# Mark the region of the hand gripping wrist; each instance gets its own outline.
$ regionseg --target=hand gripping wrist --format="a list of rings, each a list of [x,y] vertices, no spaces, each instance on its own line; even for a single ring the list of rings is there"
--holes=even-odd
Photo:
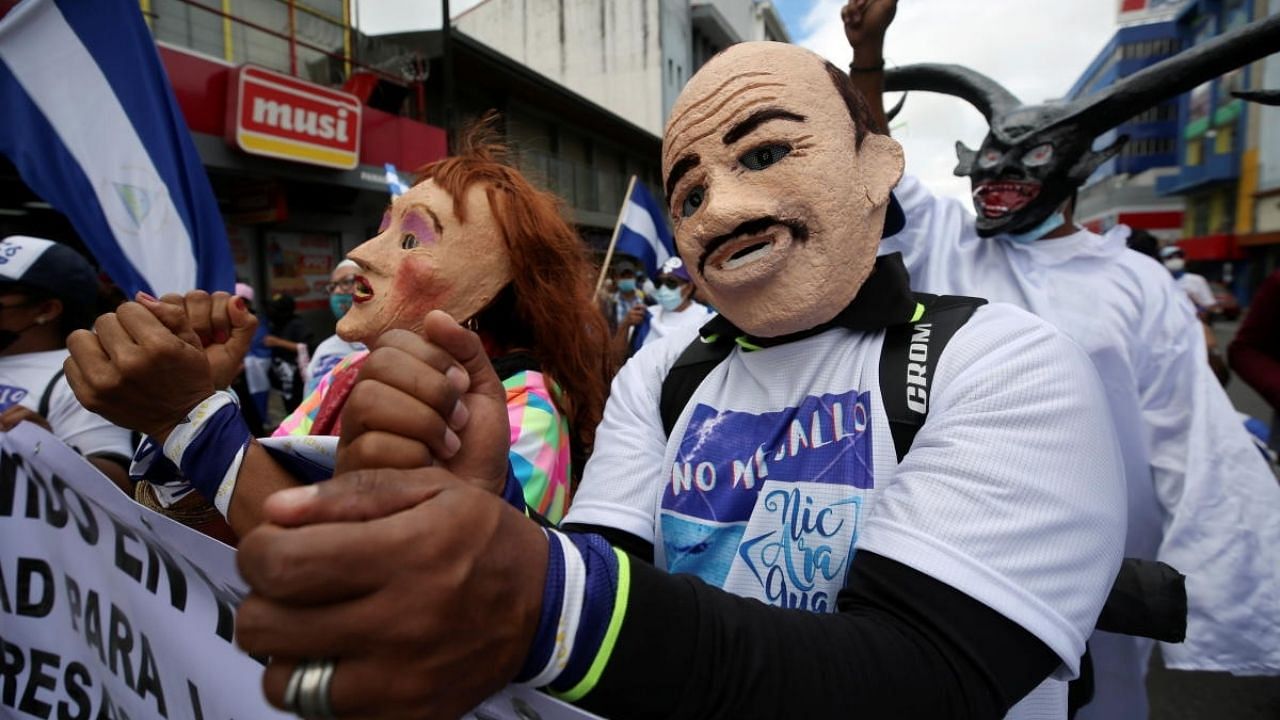
[[[170,433],[163,443],[163,455],[181,470],[182,474],[194,489],[215,505],[219,512],[226,516],[240,467],[252,436],[240,413],[232,392],[218,391],[200,403]]]
[[[612,547],[600,536],[544,529],[548,537],[548,566],[539,625],[531,648],[516,682],[536,687],[548,686],[558,696],[570,702],[579,700],[594,688],[608,663],[625,615],[630,588],[630,561],[627,555]]]

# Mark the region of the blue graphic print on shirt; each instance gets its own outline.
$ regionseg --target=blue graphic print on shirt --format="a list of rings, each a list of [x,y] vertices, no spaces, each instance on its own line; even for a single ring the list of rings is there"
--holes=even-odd
[[[28,394],[28,390],[21,387],[4,384],[0,384],[0,411],[6,410],[12,406],[21,402]]]
[[[852,392],[806,397],[798,406],[760,414],[736,411],[719,412],[704,404],[696,405],[681,441],[661,503],[662,546],[667,571],[695,574],[712,584],[780,606],[822,611],[833,609],[835,593],[842,587],[855,543],[865,495],[874,488],[869,393]]]

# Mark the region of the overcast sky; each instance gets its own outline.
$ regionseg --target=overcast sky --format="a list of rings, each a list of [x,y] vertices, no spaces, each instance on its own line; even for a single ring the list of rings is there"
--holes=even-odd
[[[1000,82],[1025,102],[1034,103],[1063,96],[1114,33],[1117,0],[987,0],[977,3],[954,0],[902,0],[886,40],[885,53],[889,65],[922,62],[947,62],[970,66]],[[982,116],[964,101],[946,96],[920,93],[910,97],[892,132],[905,145],[908,171],[921,177],[935,192],[969,198],[968,180],[952,175],[956,161],[954,142],[959,139],[976,149],[987,131]],[[845,0],[775,0],[794,42],[818,52],[844,68],[852,58],[838,14]],[[440,2],[427,0],[363,0],[357,3],[357,19],[366,32],[376,34],[440,26]],[[451,13],[455,16],[480,0],[451,0]]]
[[[922,62],[946,62],[968,66],[996,79],[1027,104],[1063,96],[1115,32],[1117,0],[1053,0],[1045,3],[1022,0],[986,0],[982,4],[953,0],[902,0],[885,42],[886,61],[890,66]],[[907,171],[922,178],[937,193],[969,198],[968,180],[952,175],[956,162],[954,143],[960,139],[976,150],[986,133],[986,123],[980,114],[963,100],[942,95],[918,93],[909,97],[891,132],[906,147]],[[825,56],[841,67],[847,67],[852,55],[838,14],[844,0],[783,0],[777,3],[786,18],[793,41]]]

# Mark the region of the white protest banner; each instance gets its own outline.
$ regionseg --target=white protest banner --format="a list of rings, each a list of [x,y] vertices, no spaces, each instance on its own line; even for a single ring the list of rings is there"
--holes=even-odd
[[[24,422],[8,433],[0,433],[0,717],[90,720],[126,720],[144,718],[221,720],[293,717],[270,708],[261,692],[262,665],[234,646],[234,611],[247,589],[236,571],[233,549],[134,503],[74,452],[39,427]],[[513,686],[486,701],[468,717],[475,720],[584,720],[593,716],[535,691]]]

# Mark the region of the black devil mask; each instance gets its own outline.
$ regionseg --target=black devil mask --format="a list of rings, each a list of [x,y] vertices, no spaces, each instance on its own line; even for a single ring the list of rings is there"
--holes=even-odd
[[[930,91],[958,96],[975,106],[987,120],[991,129],[977,152],[957,141],[958,164],[954,174],[971,178],[977,215],[976,228],[980,236],[1025,233],[1044,223],[1102,163],[1117,154],[1128,138],[1123,135],[1104,149],[1092,150],[1092,143],[1099,135],[1166,99],[1241,66],[1280,50],[1280,14],[1229,32],[1116,82],[1102,91],[1069,103],[1027,106],[997,82],[976,71],[958,65],[920,64],[895,68],[886,72],[885,91]]]

